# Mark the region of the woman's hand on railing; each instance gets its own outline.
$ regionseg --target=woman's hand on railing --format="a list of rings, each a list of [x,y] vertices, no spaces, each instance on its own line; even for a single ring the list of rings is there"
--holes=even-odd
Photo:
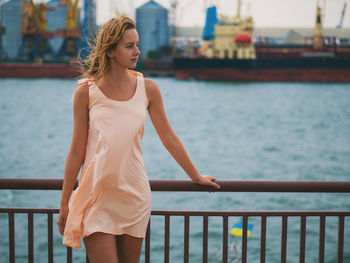
[[[65,227],[68,214],[69,210],[68,205],[64,206],[61,206],[57,222],[58,227],[60,232],[62,236],[63,235]]]
[[[220,185],[216,184],[218,183],[212,182],[216,180],[216,178],[212,176],[208,175],[203,175],[197,178],[192,180],[193,183],[202,185],[206,185],[211,186],[217,189],[218,190],[220,189]]]

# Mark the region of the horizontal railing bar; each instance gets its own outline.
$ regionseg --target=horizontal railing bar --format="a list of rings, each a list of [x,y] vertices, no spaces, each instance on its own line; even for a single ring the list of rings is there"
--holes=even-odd
[[[183,216],[187,215],[192,216],[206,216],[204,215],[211,216],[280,216],[284,215],[289,216],[322,216],[320,215],[327,216],[350,216],[350,210],[330,210],[332,211],[324,210],[326,211],[320,210],[309,210],[311,211],[303,210],[298,211],[284,210],[280,210],[270,211],[266,210],[260,211],[257,210],[253,211],[247,211],[243,210],[237,211],[195,211],[189,211],[191,210],[184,211],[156,210],[152,210],[152,215],[160,215]]]
[[[35,213],[39,214],[44,213],[42,214],[53,213],[59,213],[59,209],[55,208],[28,208],[24,207],[20,208],[16,207],[17,208],[11,207],[0,207],[0,213],[11,213],[9,212],[18,213]]]
[[[15,190],[61,190],[63,185],[63,179],[43,179],[21,178],[0,178],[0,189]],[[74,187],[74,190],[78,185],[78,181],[76,181],[76,183]]]
[[[212,187],[195,184],[188,180],[150,180],[151,191],[177,191],[222,192],[286,192],[290,193],[294,192],[317,193],[350,193],[350,182],[346,181],[216,181],[221,187],[221,189],[217,190]],[[30,179],[8,178],[0,178],[0,189],[15,190],[62,190],[63,179]],[[78,180],[75,185],[75,188],[78,184]]]
[[[265,210],[256,210],[252,211],[248,210],[229,210],[221,211],[209,210],[211,211],[203,210],[204,211],[196,210],[157,210],[152,210],[151,215],[159,215],[182,216],[280,216],[284,215],[289,216],[350,216],[350,210],[286,210],[277,210],[273,211]],[[26,208],[0,207],[0,213],[30,213],[59,213],[59,209],[53,208]]]

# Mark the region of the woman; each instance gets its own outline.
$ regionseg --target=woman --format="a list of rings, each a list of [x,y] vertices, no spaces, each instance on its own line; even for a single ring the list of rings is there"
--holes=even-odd
[[[63,236],[63,244],[72,247],[80,247],[80,239],[82,237],[91,263],[104,262],[135,263],[139,261],[143,239],[145,235],[151,210],[151,194],[148,179],[144,166],[140,142],[143,135],[146,110],[164,146],[181,166],[194,183],[212,186],[219,189],[212,176],[200,175],[189,158],[181,142],[172,129],[165,114],[161,93],[156,83],[150,79],[144,79],[140,73],[127,69],[135,67],[140,53],[138,35],[134,22],[125,15],[117,19],[112,19],[104,24],[97,37],[96,43],[86,61],[86,70],[75,91],[73,107],[74,115],[74,126],[71,146],[67,156],[59,216],[57,222],[60,232]],[[82,169],[78,187],[71,196],[81,165]]]

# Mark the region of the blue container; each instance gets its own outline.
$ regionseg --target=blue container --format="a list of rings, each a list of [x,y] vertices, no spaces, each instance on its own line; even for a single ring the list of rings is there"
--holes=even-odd
[[[218,21],[217,16],[217,11],[216,6],[212,6],[212,7],[207,8],[206,20],[205,25],[202,36],[203,40],[212,40],[214,39],[214,35],[215,25],[216,25]]]

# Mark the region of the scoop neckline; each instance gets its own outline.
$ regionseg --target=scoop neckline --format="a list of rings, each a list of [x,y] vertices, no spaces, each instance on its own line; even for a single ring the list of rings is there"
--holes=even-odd
[[[103,93],[102,91],[94,81],[93,83],[94,85],[102,95],[102,96],[108,100],[116,102],[121,102],[119,103],[127,102],[131,101],[136,95],[139,85],[139,76],[136,76],[137,80],[136,87],[135,91],[131,98],[127,100],[118,100],[110,98]]]

